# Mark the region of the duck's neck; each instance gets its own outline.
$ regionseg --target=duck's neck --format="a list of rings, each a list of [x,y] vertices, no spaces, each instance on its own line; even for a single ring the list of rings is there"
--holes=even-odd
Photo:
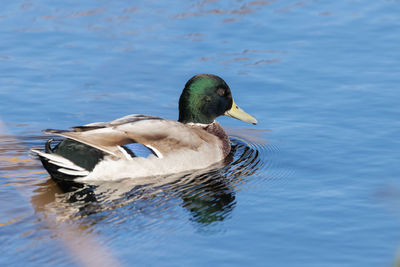
[[[215,119],[212,123],[203,123],[193,122],[189,122],[185,123],[186,125],[193,126],[199,126],[197,127],[205,128],[213,124],[214,123],[216,123]]]

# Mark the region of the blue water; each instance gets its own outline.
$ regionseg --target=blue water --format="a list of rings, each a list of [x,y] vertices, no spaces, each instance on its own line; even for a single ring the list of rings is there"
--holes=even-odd
[[[93,264],[133,266],[390,266],[395,264],[400,243],[399,120],[400,116],[398,87],[400,83],[400,1],[393,1],[177,1],[173,2],[137,1],[131,4],[124,1],[4,1],[0,14],[0,156],[0,265],[89,265]],[[47,138],[40,130],[48,128],[63,129],[96,121],[107,121],[132,113],[150,114],[170,119],[177,119],[179,95],[186,81],[198,72],[218,74],[230,85],[236,102],[259,121],[257,127],[225,117],[218,120],[230,133],[236,149],[231,162],[213,172],[195,173],[177,180],[142,186],[127,184],[105,184],[98,188],[84,188],[64,193],[49,177],[38,160],[29,154],[30,148],[42,148]]]

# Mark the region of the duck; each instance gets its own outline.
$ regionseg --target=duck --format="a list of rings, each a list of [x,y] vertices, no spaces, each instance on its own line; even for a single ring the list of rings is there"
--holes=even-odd
[[[222,126],[216,121],[217,117],[224,115],[256,125],[258,121],[238,106],[233,99],[231,91],[227,84],[221,77],[211,74],[198,74],[189,79],[185,85],[179,99],[179,117],[177,121],[164,119],[156,116],[133,114],[108,122],[97,122],[73,127],[69,130],[46,129],[42,132],[55,136],[60,136],[59,140],[52,138],[46,142],[44,150],[31,150],[35,155],[39,157],[44,167],[53,179],[57,181],[66,181],[81,182],[97,180],[115,180],[127,178],[150,177],[181,173],[199,169],[206,168],[224,160],[231,152],[230,139]]]

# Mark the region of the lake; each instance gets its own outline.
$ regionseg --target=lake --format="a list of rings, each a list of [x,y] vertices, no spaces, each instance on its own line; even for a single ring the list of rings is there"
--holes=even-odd
[[[65,1],[4,1],[0,14],[0,241],[0,266],[93,266],[391,266],[400,264],[400,180],[400,119],[399,99],[400,69],[400,1],[266,1],[220,1],[216,0],[163,2],[155,1]],[[226,117],[217,118],[230,135],[233,150],[227,161],[208,169],[146,180],[127,180],[66,188],[55,183],[29,150],[43,148],[48,136],[42,133],[42,129],[63,129],[98,121],[108,121],[130,114],[149,114],[173,120],[178,118],[178,99],[187,80],[197,73],[211,73],[221,76],[230,86],[236,103],[259,120],[256,126]]]

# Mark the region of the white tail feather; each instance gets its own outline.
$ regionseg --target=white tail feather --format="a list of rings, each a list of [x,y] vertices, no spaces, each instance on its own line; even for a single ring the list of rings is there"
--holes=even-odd
[[[58,169],[59,172],[70,175],[77,176],[87,176],[89,173],[89,171],[78,171],[67,169],[62,168]]]
[[[65,164],[62,162],[57,162],[52,160],[48,160],[50,161],[48,162],[58,166],[59,167],[61,167],[77,171],[87,171],[83,168],[81,168],[81,167],[74,164],[74,165],[69,164]]]
[[[57,170],[59,171],[66,174],[73,175],[85,176],[89,174],[89,171],[75,164],[71,161],[59,155],[55,154],[46,153],[41,151],[35,150],[30,150],[34,153],[35,153],[40,156],[47,159],[50,163],[59,167],[61,167]]]

